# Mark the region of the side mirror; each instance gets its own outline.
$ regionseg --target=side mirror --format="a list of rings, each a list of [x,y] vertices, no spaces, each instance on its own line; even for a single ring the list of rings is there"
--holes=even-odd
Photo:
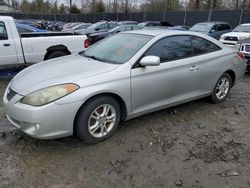
[[[114,32],[116,33],[120,33],[122,31],[118,30],[116,31]]]
[[[140,62],[140,65],[143,66],[156,66],[160,65],[160,58],[157,56],[145,56],[147,57],[143,57]]]
[[[99,31],[101,29],[99,28],[95,28],[95,31]]]

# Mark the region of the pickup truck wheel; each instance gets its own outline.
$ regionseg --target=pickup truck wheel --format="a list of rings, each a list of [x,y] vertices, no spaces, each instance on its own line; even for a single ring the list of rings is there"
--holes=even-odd
[[[68,55],[66,52],[62,51],[56,51],[52,52],[48,55],[47,60],[59,57]]]
[[[94,98],[95,99],[89,101],[84,105],[81,108],[78,113],[75,123],[75,133],[78,138],[88,144],[95,144],[108,138],[113,134],[118,126],[120,120],[121,112],[119,103],[113,98],[108,96],[100,96],[102,97]]]
[[[226,73],[224,73],[217,82],[213,92],[211,96],[211,99],[213,103],[220,103],[224,101],[228,95],[232,86],[232,79],[230,75]]]

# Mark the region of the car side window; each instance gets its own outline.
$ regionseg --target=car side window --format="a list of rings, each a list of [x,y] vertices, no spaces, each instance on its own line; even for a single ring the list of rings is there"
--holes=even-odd
[[[221,31],[225,30],[224,24],[218,24],[217,27],[217,31]]]
[[[0,40],[8,40],[8,37],[6,28],[4,23],[2,22],[0,22]]]
[[[195,55],[199,55],[208,53],[216,51],[221,50],[221,48],[212,42],[202,38],[194,36],[191,36],[191,39],[194,50]]]
[[[189,36],[175,36],[171,37],[168,37],[163,39],[159,41],[155,44],[146,52],[145,56],[147,56],[151,55],[160,57],[161,62],[165,62],[170,61],[181,59],[189,57],[193,55],[193,49]]]
[[[230,30],[231,29],[230,25],[226,24],[224,24],[225,28],[225,30]]]

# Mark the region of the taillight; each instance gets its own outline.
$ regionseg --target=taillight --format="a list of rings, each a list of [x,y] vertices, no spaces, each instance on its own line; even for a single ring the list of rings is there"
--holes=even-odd
[[[88,39],[85,39],[84,42],[84,48],[88,48],[89,47],[89,43]]]
[[[245,60],[245,55],[241,52],[237,52],[237,55],[243,60]]]

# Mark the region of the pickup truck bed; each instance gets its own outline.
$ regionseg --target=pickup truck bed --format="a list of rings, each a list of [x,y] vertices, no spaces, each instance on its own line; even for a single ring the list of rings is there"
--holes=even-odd
[[[85,50],[88,46],[87,36],[71,33],[57,32],[35,33],[27,33],[19,34],[17,28],[15,22],[12,17],[6,16],[0,16],[0,69],[10,68],[20,66],[25,66],[45,60],[76,53]]]

